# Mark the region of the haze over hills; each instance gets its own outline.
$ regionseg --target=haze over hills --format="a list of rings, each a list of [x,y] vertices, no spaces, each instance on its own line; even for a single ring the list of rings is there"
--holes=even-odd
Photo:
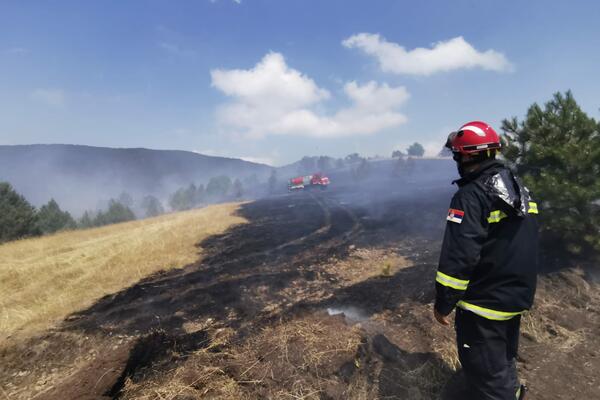
[[[255,176],[264,183],[273,167],[265,165],[236,159],[203,155],[192,152],[167,150],[153,150],[141,148],[109,148],[74,145],[50,144],[52,145],[0,145],[0,181],[8,181],[35,206],[40,206],[53,198],[65,209],[76,214],[100,206],[102,202],[114,197],[125,191],[135,198],[140,198],[147,195],[153,195],[164,201],[176,190],[191,183],[198,185],[207,183],[211,177],[226,175],[232,179],[238,178],[243,179]]]

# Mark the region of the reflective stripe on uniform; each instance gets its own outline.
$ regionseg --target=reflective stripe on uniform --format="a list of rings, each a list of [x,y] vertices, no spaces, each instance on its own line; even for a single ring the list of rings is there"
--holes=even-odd
[[[444,286],[450,287],[459,290],[466,290],[469,283],[469,280],[463,280],[455,278],[438,271],[436,277],[436,281]]]
[[[496,211],[492,211],[487,219],[488,223],[496,223],[501,221],[502,219],[507,217],[507,216],[503,211],[499,210],[494,210]]]
[[[537,203],[533,202],[529,202],[528,205],[529,205],[528,209],[528,213],[537,214],[538,214],[538,212]]]
[[[457,304],[457,306],[465,310],[467,310],[487,319],[493,320],[497,320],[501,321],[508,320],[514,317],[523,313],[525,311],[517,312],[506,312],[494,310],[474,305],[461,300]]]

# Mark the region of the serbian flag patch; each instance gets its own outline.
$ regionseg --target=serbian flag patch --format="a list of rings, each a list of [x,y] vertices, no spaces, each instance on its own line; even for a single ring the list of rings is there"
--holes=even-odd
[[[454,222],[459,224],[463,222],[462,221],[464,216],[464,211],[459,210],[455,209],[449,209],[447,220],[448,221]]]

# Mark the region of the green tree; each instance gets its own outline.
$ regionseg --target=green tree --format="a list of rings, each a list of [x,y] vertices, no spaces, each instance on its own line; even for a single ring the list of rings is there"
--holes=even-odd
[[[0,182],[0,243],[7,241],[40,234],[37,224],[37,215],[33,206],[21,195],[16,192],[9,183],[4,182]]]
[[[94,226],[94,220],[95,218],[92,211],[85,211],[81,218],[78,220],[77,225],[80,228],[90,228]]]
[[[108,209],[104,212],[99,212],[94,220],[94,226],[100,226],[123,222],[129,221],[135,219],[135,215],[132,210],[128,207],[113,199],[110,199]]]
[[[44,234],[53,233],[65,229],[75,229],[76,223],[68,211],[62,211],[57,203],[53,198],[46,205],[42,206],[38,212],[38,218],[37,225],[40,231]]]
[[[422,157],[423,156],[425,151],[423,147],[420,143],[416,142],[409,146],[407,150],[407,154],[410,156]]]
[[[144,211],[145,217],[154,217],[160,215],[164,213],[164,209],[160,201],[154,196],[149,195],[142,198],[141,206]]]
[[[399,150],[396,150],[392,152],[392,158],[397,158],[402,159],[404,157],[404,153],[403,152]]]
[[[574,99],[572,94],[569,90],[566,94],[557,93],[542,107],[537,104],[531,105],[523,122],[514,117],[502,122],[504,156],[516,169],[539,203],[541,224],[544,242],[551,245],[553,249],[561,248],[577,254],[587,254],[592,251],[600,251],[600,151],[600,124],[585,114]]]
[[[169,200],[169,205],[173,211],[181,211],[188,210],[194,207],[195,186],[191,185],[186,188],[179,188],[176,192],[172,194]]]
[[[231,179],[227,176],[221,175],[223,176],[212,177],[209,181],[206,188],[206,194],[212,199],[218,200],[224,198],[228,194],[231,189],[232,185]]]

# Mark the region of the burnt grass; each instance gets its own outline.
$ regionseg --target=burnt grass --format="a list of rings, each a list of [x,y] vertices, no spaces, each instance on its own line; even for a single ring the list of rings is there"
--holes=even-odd
[[[434,277],[447,208],[453,189],[446,180],[421,181],[394,178],[377,187],[357,186],[347,181],[332,190],[283,194],[244,204],[238,213],[249,221],[197,244],[203,249],[203,260],[179,270],[158,273],[118,293],[104,297],[89,308],[68,317],[59,327],[42,338],[57,351],[38,351],[40,337],[28,343],[31,357],[15,357],[8,352],[0,355],[6,362],[0,369],[0,384],[26,385],[28,380],[12,377],[10,371],[31,369],[36,377],[45,374],[43,365],[61,365],[51,382],[32,391],[47,399],[113,399],[151,396],[144,385],[155,385],[174,371],[195,363],[186,373],[191,376],[185,395],[174,393],[171,399],[228,398],[198,378],[202,368],[213,367],[237,385],[241,398],[374,399],[460,399],[464,381],[452,362],[453,331],[433,324],[430,314],[434,295]],[[531,326],[521,342],[520,376],[532,380],[529,399],[600,398],[600,385],[591,370],[600,370],[597,338],[580,332],[598,333],[598,311],[584,314],[597,299],[594,288],[577,277],[559,272],[544,279],[539,296],[552,305],[554,298],[569,299],[570,318],[562,324],[556,314],[532,313]],[[345,281],[329,267],[336,262],[352,259],[354,249],[385,249],[408,258],[412,264],[384,277],[373,275],[357,281]],[[320,328],[311,343],[301,331],[292,332],[285,361],[276,352],[266,332],[278,332],[299,323]],[[337,341],[336,332],[356,344],[304,366],[307,355],[317,347],[326,355]],[[366,318],[359,323],[325,312],[330,307],[356,307]],[[64,365],[75,365],[75,355],[94,348],[98,351],[85,365],[68,369]],[[63,343],[71,352],[61,348],[61,342],[73,337],[91,338],[86,345]],[[318,389],[312,393],[295,392],[299,383]],[[229,332],[228,341],[215,340],[218,332]],[[553,348],[562,349],[551,357]]]

